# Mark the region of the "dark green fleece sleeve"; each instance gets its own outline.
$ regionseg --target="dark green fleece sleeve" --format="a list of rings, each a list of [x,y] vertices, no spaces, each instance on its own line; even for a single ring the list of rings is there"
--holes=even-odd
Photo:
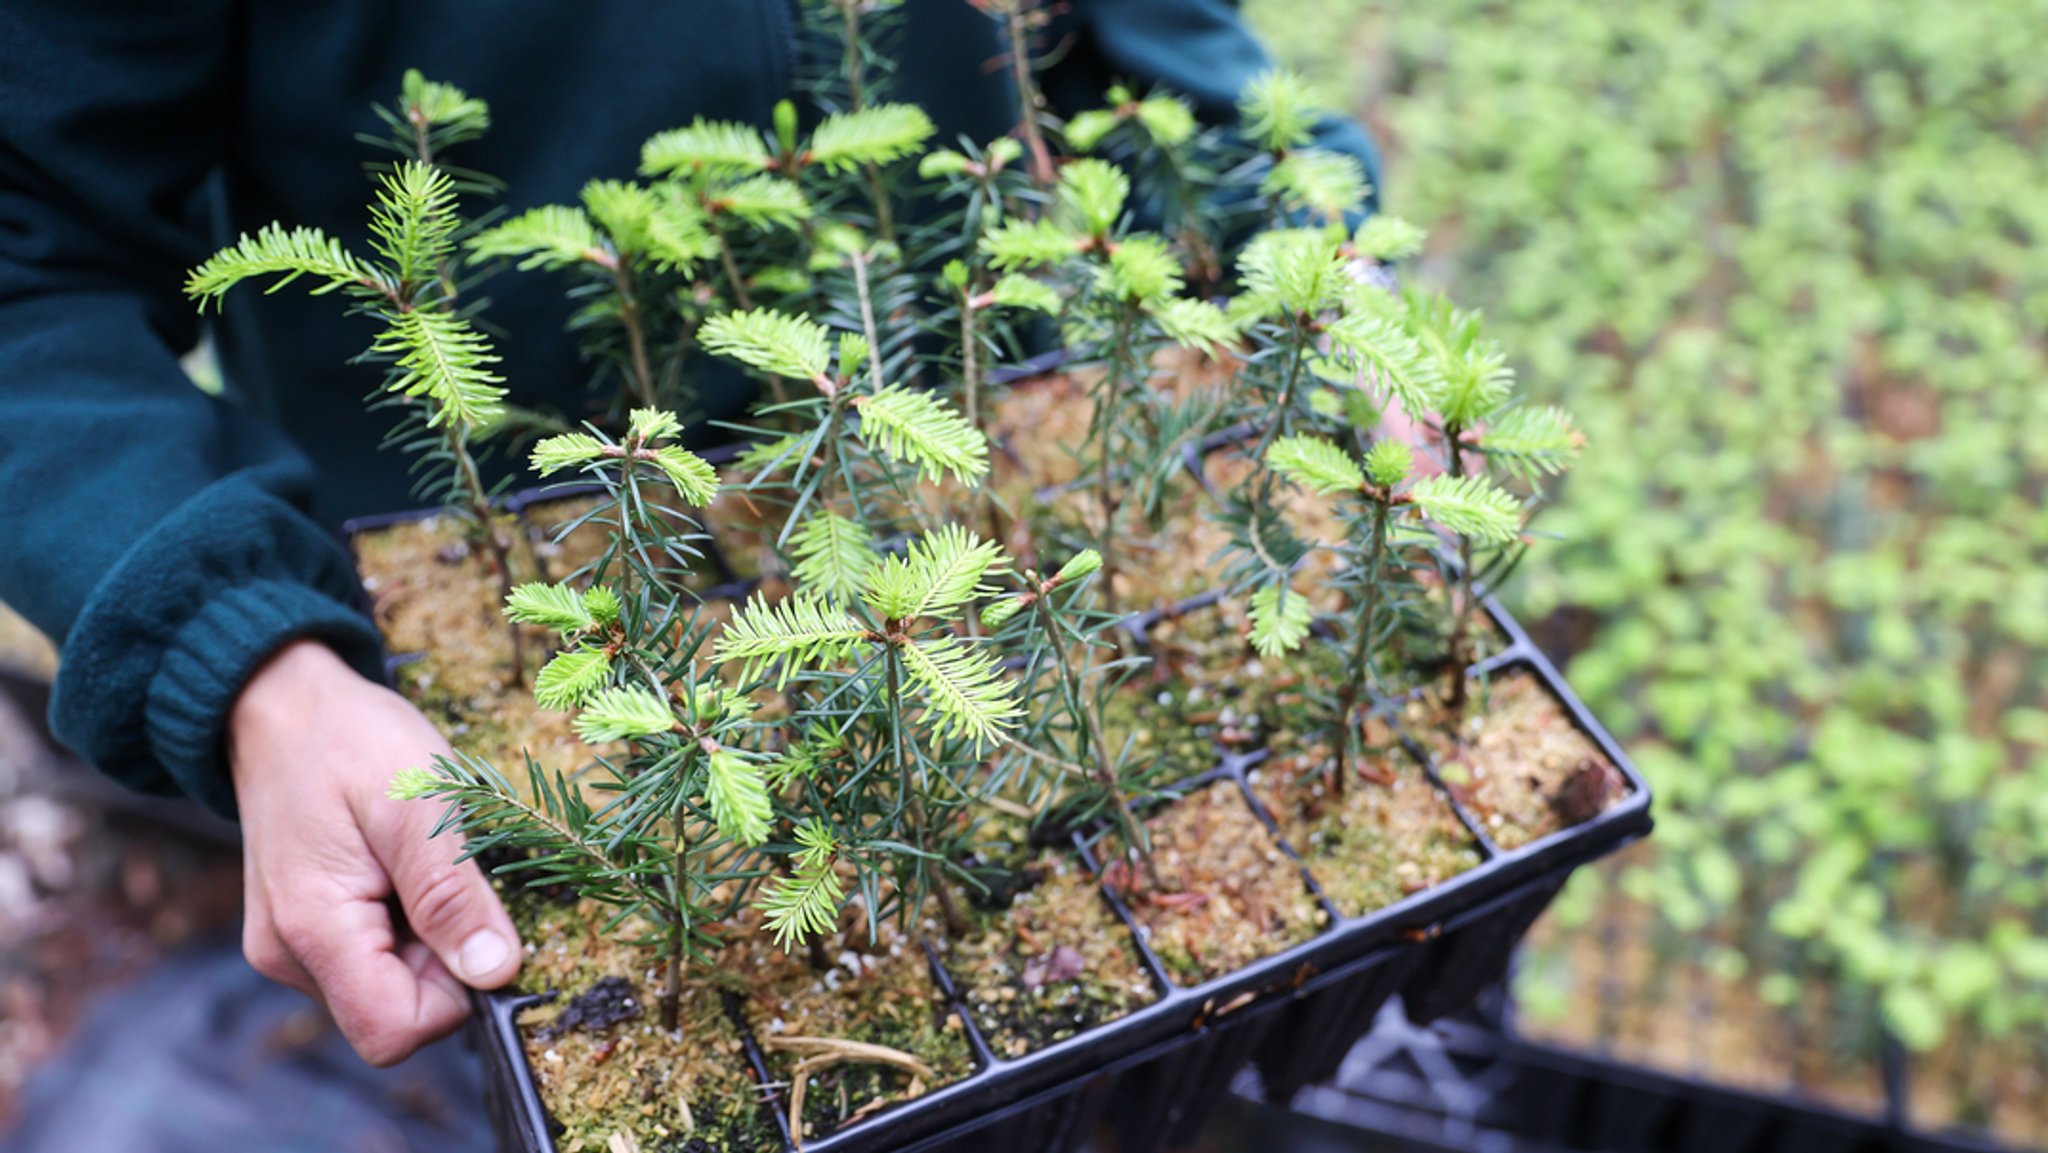
[[[0,8],[0,597],[59,642],[62,657],[51,713],[55,733],[109,775],[139,790],[188,793],[223,814],[234,807],[220,752],[224,720],[238,690],[268,655],[293,637],[323,637],[368,677],[380,674],[379,638],[356,608],[357,589],[345,550],[303,511],[311,490],[311,467],[273,426],[187,382],[174,355],[197,339],[196,312],[178,291],[184,270],[207,253],[203,190],[224,148],[232,25],[226,0],[12,1]]]
[[[1076,0],[1066,18],[1075,24],[1081,50],[1055,68],[1047,80],[1048,95],[1067,112],[1098,106],[1108,83],[1120,79],[1134,82],[1142,89],[1159,84],[1189,99],[1203,121],[1222,124],[1235,122],[1237,96],[1250,80],[1273,65],[1244,20],[1235,0]],[[1369,135],[1353,120],[1330,117],[1320,123],[1316,142],[1319,147],[1356,156],[1363,165],[1373,190],[1366,206],[1371,213],[1379,210],[1381,159]]]

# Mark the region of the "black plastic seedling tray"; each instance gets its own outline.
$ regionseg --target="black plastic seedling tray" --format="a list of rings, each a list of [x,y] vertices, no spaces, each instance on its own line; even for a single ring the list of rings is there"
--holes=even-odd
[[[1504,1037],[1502,1056],[1518,1069],[1511,1105],[1533,1136],[1574,1147],[1627,1153],[2001,1153],[2003,1147],[1978,1135],[1916,1131],[1892,1119],[1863,1116],[1792,1097],[1753,1093],[1695,1078],[1671,1075],[1602,1058],[1534,1044]]]
[[[1426,1138],[1433,1147],[1482,1153],[1527,1149],[1599,1151],[1603,1153],[2005,1153],[2004,1147],[1976,1135],[1914,1131],[1894,1117],[1861,1116],[1803,1099],[1750,1091],[1540,1044],[1463,1020],[1441,1022],[1423,1034],[1442,1059],[1428,1063],[1437,1073],[1427,1074],[1399,1048],[1378,1048],[1331,1085],[1319,1086],[1292,1101],[1296,1109],[1356,1128]],[[1466,1106],[1452,1113],[1453,1099]]]
[[[813,1153],[1048,1153],[1073,1147],[1099,1123],[1116,1131],[1120,1153],[1149,1153],[1193,1139],[1238,1072],[1255,1065],[1275,1100],[1330,1075],[1396,992],[1419,1020],[1455,1012],[1502,975],[1515,945],[1576,868],[1650,832],[1650,791],[1626,757],[1514,620],[1491,598],[1485,605],[1508,645],[1470,672],[1477,677],[1518,670],[1537,677],[1624,776],[1629,791],[1604,813],[1512,851],[1500,849],[1443,784],[1420,744],[1403,741],[1473,837],[1483,862],[1465,873],[1363,917],[1345,918],[1323,897],[1310,867],[1300,867],[1303,882],[1319,899],[1328,924],[1314,937],[1227,975],[1188,988],[1174,985],[1128,909],[1105,887],[1101,895],[1133,938],[1158,991],[1157,1000],[1123,1017],[1019,1058],[998,1057],[986,1042],[941,960],[933,958],[933,976],[965,1028],[978,1067],[969,1076],[800,1145]],[[534,995],[516,990],[477,994],[469,1032],[485,1063],[488,1109],[504,1153],[555,1153],[553,1125],[538,1094],[515,1020]],[[1298,865],[1246,783],[1262,755],[1219,752],[1218,766],[1186,783],[1186,789],[1227,780]],[[783,1101],[742,1013],[731,1013],[772,1128],[792,1150]],[[712,541],[705,544],[706,564],[715,581],[699,595],[709,599],[746,591]],[[343,528],[348,537],[431,514],[409,513],[360,519]],[[559,489],[506,502],[524,524],[533,505],[570,495]],[[1166,614],[1149,612],[1127,622],[1141,632]],[[1200,611],[1212,597],[1177,605],[1175,613]],[[1093,868],[1085,843],[1077,837],[1074,850]]]

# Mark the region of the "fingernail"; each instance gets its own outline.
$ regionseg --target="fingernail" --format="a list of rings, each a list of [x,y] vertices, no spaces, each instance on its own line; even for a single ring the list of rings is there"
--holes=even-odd
[[[509,955],[509,946],[499,933],[489,930],[481,930],[467,938],[460,949],[459,960],[463,977],[470,981],[486,978],[501,968]]]

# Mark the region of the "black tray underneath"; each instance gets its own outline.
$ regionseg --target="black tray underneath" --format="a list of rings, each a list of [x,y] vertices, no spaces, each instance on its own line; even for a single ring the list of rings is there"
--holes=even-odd
[[[1334,1081],[1290,1095],[1293,1110],[1364,1133],[1397,1137],[1401,1147],[1492,1153],[1532,1153],[1567,1150],[1606,1153],[2007,1153],[2002,1146],[1974,1135],[1925,1133],[1794,1098],[1755,1093],[1529,1042],[1464,1017],[1417,1029],[1391,1005],[1376,1030],[1357,1047]]]

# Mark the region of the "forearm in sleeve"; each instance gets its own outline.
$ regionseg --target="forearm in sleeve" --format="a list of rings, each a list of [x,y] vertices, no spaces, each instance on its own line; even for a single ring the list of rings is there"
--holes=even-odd
[[[232,793],[221,763],[221,733],[235,694],[263,659],[293,637],[322,636],[368,676],[379,672],[378,637],[356,608],[355,584],[346,551],[304,512],[312,479],[303,457],[269,424],[186,381],[175,355],[197,338],[196,312],[178,293],[183,270],[210,247],[198,210],[202,190],[223,149],[225,52],[232,38],[226,3],[87,3],[25,0],[0,8],[0,597],[59,643],[61,658],[51,715],[56,735],[113,777],[141,790],[188,793],[220,812],[232,811]]]

